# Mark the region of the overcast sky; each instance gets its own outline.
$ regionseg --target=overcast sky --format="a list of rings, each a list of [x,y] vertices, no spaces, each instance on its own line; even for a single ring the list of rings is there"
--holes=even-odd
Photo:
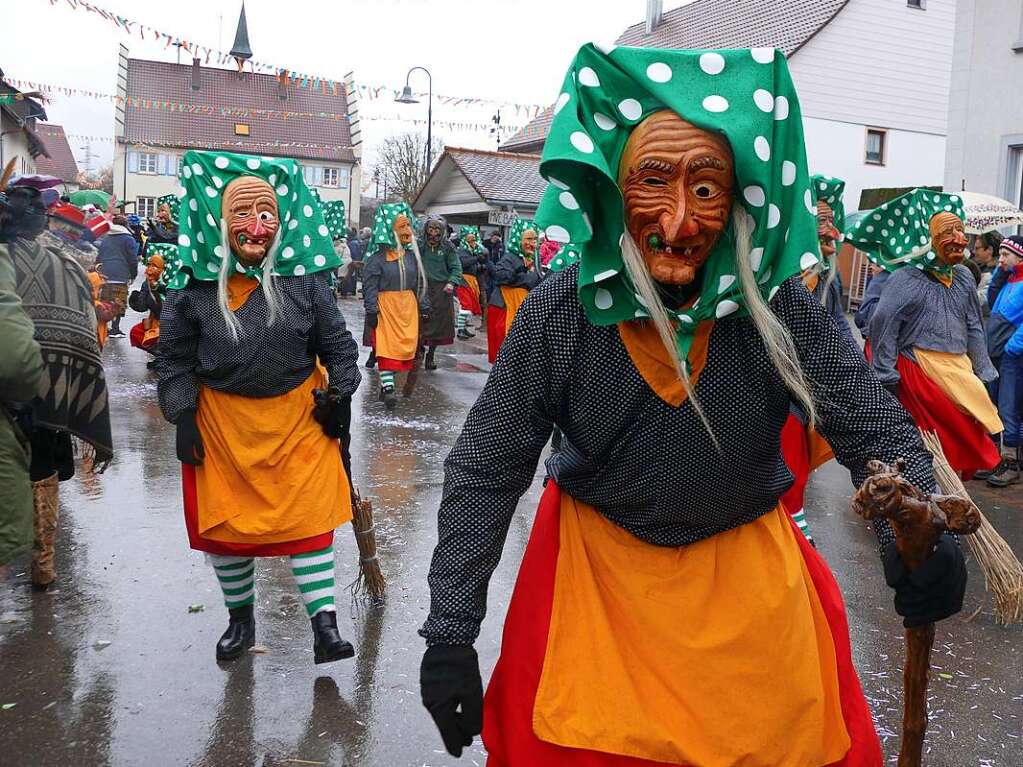
[[[432,71],[435,93],[543,104],[552,102],[573,54],[581,43],[611,41],[628,25],[644,20],[646,0],[285,0],[245,0],[250,38],[254,59],[336,79],[353,69],[358,83],[403,86],[407,69],[418,64]],[[177,51],[159,42],[131,37],[93,13],[71,9],[67,0],[0,0],[0,28],[3,32],[0,66],[7,77],[114,93],[118,44],[126,41],[132,57],[175,60]],[[138,22],[211,48],[231,49],[241,0],[95,0],[95,4]],[[88,98],[55,96],[47,108],[50,121],[64,125],[67,133],[108,137],[113,131],[113,105]],[[366,168],[373,166],[373,148],[387,135],[417,127],[392,120],[367,119],[400,115],[425,120],[427,105],[398,105],[387,97],[378,101],[361,100]],[[444,107],[434,101],[434,120],[489,122],[494,106],[472,109]],[[449,145],[495,148],[496,142],[485,133],[457,132],[435,125],[434,132]],[[93,142],[93,169],[110,160],[114,146],[109,142]],[[503,123],[523,124],[527,117],[502,109]],[[70,142],[80,165],[84,165],[84,141]],[[420,72],[412,87],[425,91],[425,78]],[[665,9],[685,4],[682,0],[666,0]]]

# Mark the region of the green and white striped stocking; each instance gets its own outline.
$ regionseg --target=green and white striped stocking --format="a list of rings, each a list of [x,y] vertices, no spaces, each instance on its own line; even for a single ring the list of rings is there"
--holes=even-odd
[[[254,560],[250,558],[209,554],[209,558],[213,566],[222,590],[226,606],[230,609],[254,604]]]
[[[814,540],[810,533],[806,517],[805,512],[802,508],[800,511],[792,515],[793,520],[799,529],[809,542],[813,544]]]
[[[395,385],[395,375],[394,371],[384,371],[382,370],[379,372],[381,388],[384,390],[393,390]]]
[[[319,551],[292,555],[290,561],[292,572],[302,597],[307,613],[310,618],[322,611],[335,611],[334,590],[335,586],[334,573],[334,557],[332,545]]]
[[[471,312],[463,309],[459,309],[457,316],[457,330],[465,330],[467,326],[467,322],[470,315],[471,317]]]

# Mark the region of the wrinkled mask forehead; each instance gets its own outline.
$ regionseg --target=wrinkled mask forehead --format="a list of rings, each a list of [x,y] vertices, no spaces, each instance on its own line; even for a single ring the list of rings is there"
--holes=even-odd
[[[963,230],[964,226],[962,221],[956,214],[949,212],[940,212],[931,218],[929,226],[932,238],[944,235],[947,235],[956,230]]]
[[[278,209],[277,199],[274,190],[267,181],[253,176],[241,176],[228,183],[224,192],[222,206],[222,215],[228,220],[235,212],[244,208],[250,208],[257,203],[264,204],[272,209],[276,213]]]

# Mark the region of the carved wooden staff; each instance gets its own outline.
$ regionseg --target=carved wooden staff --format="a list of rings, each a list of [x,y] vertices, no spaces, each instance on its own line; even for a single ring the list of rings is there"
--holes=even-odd
[[[969,500],[953,496],[923,494],[901,475],[905,465],[900,459],[893,467],[876,460],[868,464],[869,477],[853,497],[852,509],[867,520],[883,517],[889,520],[895,534],[897,549],[907,569],[912,572],[923,563],[945,531],[966,534],[974,533],[980,525],[980,515]],[[927,724],[926,697],[930,656],[935,634],[934,623],[906,629],[906,661],[904,671],[904,711],[902,739],[898,767],[920,767],[923,743]]]

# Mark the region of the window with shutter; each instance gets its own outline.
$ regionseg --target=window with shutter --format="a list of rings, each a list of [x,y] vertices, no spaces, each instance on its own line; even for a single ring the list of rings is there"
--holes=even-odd
[[[128,154],[128,172],[137,173],[139,169],[139,153],[136,151],[130,151]]]

